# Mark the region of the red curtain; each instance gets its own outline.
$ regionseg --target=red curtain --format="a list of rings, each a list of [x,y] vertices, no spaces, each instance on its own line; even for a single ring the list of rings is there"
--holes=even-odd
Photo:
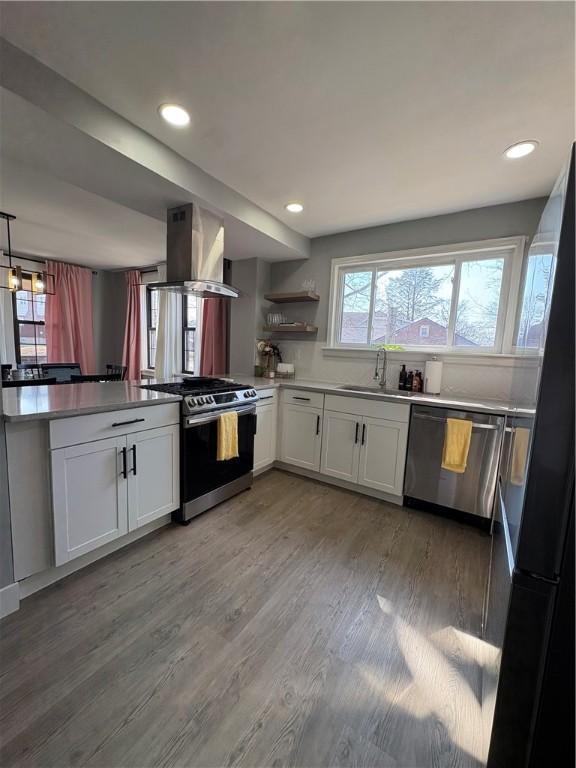
[[[135,269],[126,273],[127,289],[127,306],[123,353],[123,365],[127,367],[126,379],[131,380],[139,380],[141,376],[141,338],[140,334],[141,316],[140,298],[141,294],[140,283],[141,279],[140,272]]]
[[[229,299],[221,298],[209,298],[203,300],[200,375],[219,375],[227,373],[228,315]]]
[[[47,294],[46,299],[45,321],[47,345],[47,362],[74,362],[79,363],[83,374],[95,373],[94,341],[93,332],[92,271],[87,269],[60,262],[47,262],[47,272],[53,274],[54,294]]]

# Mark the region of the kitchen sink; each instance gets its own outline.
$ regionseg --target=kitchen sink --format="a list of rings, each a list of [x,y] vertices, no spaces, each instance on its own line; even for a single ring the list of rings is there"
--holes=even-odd
[[[410,397],[417,393],[410,391],[404,390],[386,389],[379,386],[363,385],[360,384],[356,385],[342,385],[338,387],[340,390],[371,393],[374,394],[380,394],[388,396],[405,397]]]

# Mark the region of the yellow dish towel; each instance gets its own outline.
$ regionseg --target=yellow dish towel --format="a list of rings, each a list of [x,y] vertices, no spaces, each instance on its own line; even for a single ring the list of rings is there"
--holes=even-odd
[[[525,477],[530,434],[530,429],[520,427],[515,430],[512,453],[511,472],[510,480],[513,485],[518,486],[523,484]]]
[[[238,414],[234,411],[219,414],[218,425],[217,452],[217,460],[220,461],[228,460],[239,456],[238,447]]]
[[[457,473],[464,473],[466,469],[468,454],[470,446],[472,429],[472,421],[464,419],[447,418],[441,468]]]

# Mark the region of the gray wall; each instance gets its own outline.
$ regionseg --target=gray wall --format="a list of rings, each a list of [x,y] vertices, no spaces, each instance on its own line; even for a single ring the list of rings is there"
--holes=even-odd
[[[262,328],[265,323],[266,310],[265,306],[264,293],[268,292],[270,284],[270,264],[257,258],[231,262],[231,284],[241,292],[239,298],[231,300],[230,345],[230,372],[252,374],[255,358],[255,339],[262,336]]]
[[[299,318],[317,324],[319,329],[317,336],[312,340],[325,341],[327,336],[328,301],[329,297],[331,260],[335,258],[441,245],[519,235],[533,236],[546,201],[545,197],[520,202],[487,207],[411,221],[402,222],[326,236],[313,239],[310,259],[305,261],[278,262],[271,265],[271,290],[275,292],[302,290],[303,280],[314,279],[321,299],[318,305],[300,305]]]
[[[93,320],[96,372],[104,372],[106,363],[122,363],[122,358],[127,301],[127,292],[125,272],[98,271],[93,277]]]
[[[5,431],[2,410],[2,389],[0,383],[0,589],[14,582],[13,572],[12,546],[8,486],[7,463],[5,437]]]

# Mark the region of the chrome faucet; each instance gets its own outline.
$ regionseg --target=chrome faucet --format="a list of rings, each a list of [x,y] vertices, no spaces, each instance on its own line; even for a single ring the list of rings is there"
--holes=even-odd
[[[386,389],[386,379],[387,357],[386,349],[379,349],[377,352],[376,361],[376,365],[373,380],[379,380],[379,384],[382,389]],[[380,372],[380,362],[382,359],[382,367]]]

